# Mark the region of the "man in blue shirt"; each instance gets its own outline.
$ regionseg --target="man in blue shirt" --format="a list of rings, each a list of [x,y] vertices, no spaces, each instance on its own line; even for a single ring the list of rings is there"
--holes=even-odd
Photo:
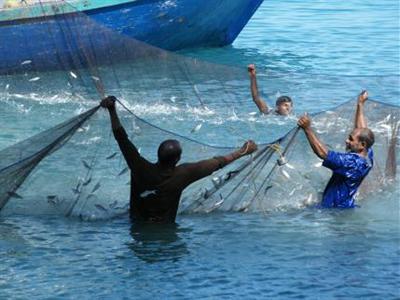
[[[334,207],[341,208],[351,208],[355,206],[354,199],[358,189],[363,179],[367,176],[373,165],[373,152],[371,147],[374,142],[374,135],[372,131],[367,128],[367,123],[364,114],[364,105],[368,98],[368,91],[363,91],[358,97],[355,117],[354,128],[346,140],[346,153],[341,153],[328,150],[327,148],[318,138],[311,127],[311,120],[308,115],[304,115],[298,120],[298,124],[304,131],[311,147],[316,155],[324,160],[322,165],[334,171],[324,191],[321,206],[325,208],[330,208]]]

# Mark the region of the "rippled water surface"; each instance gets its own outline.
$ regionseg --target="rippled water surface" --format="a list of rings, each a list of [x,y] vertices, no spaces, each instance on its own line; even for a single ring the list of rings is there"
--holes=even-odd
[[[371,194],[357,209],[344,211],[294,210],[254,214],[247,213],[179,215],[176,226],[131,226],[126,215],[117,219],[94,222],[84,222],[75,218],[42,214],[27,204],[16,213],[11,204],[0,215],[0,299],[80,298],[85,299],[270,299],[398,299],[400,295],[400,251],[399,210],[400,189],[398,184],[388,190]],[[271,98],[278,93],[290,93],[295,100],[296,112],[319,111],[333,107],[355,96],[363,88],[368,88],[372,97],[383,102],[399,104],[399,5],[397,1],[272,1],[264,2],[258,11],[232,46],[221,48],[184,50],[183,54],[243,68],[249,63],[257,63],[259,74],[271,85],[261,87],[263,94]],[[55,124],[59,115],[41,118],[41,104],[32,99],[5,104],[0,110],[2,115],[0,139],[0,145],[7,145],[18,139],[31,135],[48,124]],[[76,106],[65,103],[60,106],[59,114],[76,112]],[[27,108],[31,118],[24,118]],[[148,107],[143,114],[151,114]]]

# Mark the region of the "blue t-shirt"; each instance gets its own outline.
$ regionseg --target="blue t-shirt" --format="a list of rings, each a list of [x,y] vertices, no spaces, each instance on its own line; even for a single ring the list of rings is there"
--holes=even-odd
[[[368,159],[365,158],[355,153],[340,153],[332,151],[329,151],[327,156],[323,163],[324,166],[332,170],[333,174],[324,191],[321,206],[324,208],[330,208],[334,207],[341,208],[350,208],[354,207],[354,198],[359,186],[371,169],[373,165],[373,152],[371,148],[368,151]]]

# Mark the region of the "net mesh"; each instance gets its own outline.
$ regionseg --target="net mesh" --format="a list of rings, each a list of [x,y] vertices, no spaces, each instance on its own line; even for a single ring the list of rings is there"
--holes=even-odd
[[[0,57],[7,58],[0,62],[0,96],[5,105],[0,108],[2,115],[1,125],[12,133],[2,138],[1,145],[6,146],[18,139],[23,141],[6,148],[0,152],[0,206],[7,212],[56,213],[88,219],[109,218],[125,213],[129,205],[129,172],[111,133],[108,115],[97,111],[98,100],[107,95],[115,95],[122,101],[117,106],[124,126],[143,156],[151,161],[156,161],[156,149],[163,140],[172,138],[180,140],[183,150],[182,162],[199,160],[230,152],[250,137],[257,140],[260,148],[250,157],[244,158],[193,184],[183,192],[180,208],[180,213],[201,213],[215,211],[264,211],[302,207],[317,202],[330,174],[312,152],[303,134],[296,129],[294,117],[258,116],[249,95],[249,83],[245,70],[201,61],[165,51],[112,31],[81,13],[67,3],[59,1],[57,5],[42,2],[20,9],[14,9],[13,17],[24,21],[10,21],[3,24],[0,31],[0,40],[13,33],[13,38],[21,43],[24,51],[15,51],[6,43],[0,44]],[[369,100],[366,109],[369,125],[376,135],[375,154],[377,162],[361,191],[379,190],[393,178],[397,167],[395,157],[399,150],[396,140],[398,133],[399,107]],[[344,148],[344,141],[353,126],[354,100],[350,100],[334,109],[313,115],[314,125],[320,137],[331,149],[340,150]],[[271,91],[284,91],[285,79],[262,82],[265,77],[261,76],[260,85],[269,87]],[[327,95],[343,83],[325,79],[333,84],[321,87]],[[308,85],[299,85],[295,91],[308,90]],[[275,97],[281,93],[271,93],[266,96]],[[72,115],[76,116],[58,124]],[[11,120],[19,120],[11,126]],[[302,96],[310,96],[309,91]]]

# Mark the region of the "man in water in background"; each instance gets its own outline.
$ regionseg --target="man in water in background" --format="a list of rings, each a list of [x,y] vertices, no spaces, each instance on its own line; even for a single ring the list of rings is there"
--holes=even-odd
[[[253,153],[257,148],[256,144],[252,141],[247,141],[242,148],[224,156],[220,156],[192,163],[177,164],[181,157],[182,150],[178,141],[174,140],[167,140],[161,143],[158,149],[158,159],[157,163],[152,163],[148,161],[140,155],[137,149],[129,139],[125,131],[120,122],[115,105],[116,97],[110,96],[101,101],[100,105],[109,111],[113,133],[118,144],[131,171],[130,217],[134,221],[160,223],[173,223],[175,220],[182,191],[192,183],[211,174],[215,171],[243,156]]]
[[[373,152],[371,147],[374,143],[374,135],[372,131],[367,128],[367,123],[364,114],[364,104],[368,97],[367,91],[363,91],[358,97],[354,125],[354,130],[351,132],[346,141],[346,153],[340,153],[328,150],[327,148],[318,138],[311,127],[311,120],[307,114],[298,119],[298,125],[303,129],[310,144],[315,154],[323,160],[323,165],[334,172],[324,191],[321,206],[325,208],[330,208],[334,207],[343,208],[350,208],[354,207],[354,198],[361,183],[373,166]]]
[[[256,70],[254,64],[248,65],[248,69],[250,80],[250,87],[253,101],[257,106],[260,112],[264,114],[269,114],[273,112],[278,115],[286,116],[290,114],[293,108],[293,103],[291,98],[287,96],[280,96],[276,101],[275,111],[269,108],[265,101],[259,96],[256,75]]]

